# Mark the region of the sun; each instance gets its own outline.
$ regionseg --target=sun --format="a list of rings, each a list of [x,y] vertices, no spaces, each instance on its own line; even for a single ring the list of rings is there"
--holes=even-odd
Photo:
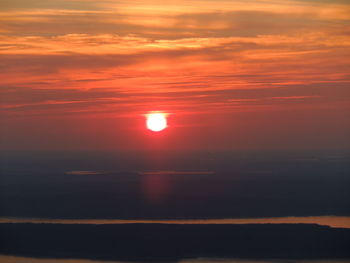
[[[167,129],[167,123],[166,114],[162,113],[151,113],[146,115],[146,125],[148,129],[152,131],[157,132],[164,130],[166,127]]]

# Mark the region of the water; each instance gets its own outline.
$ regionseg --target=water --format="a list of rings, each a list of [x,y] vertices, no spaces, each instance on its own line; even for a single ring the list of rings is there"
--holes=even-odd
[[[30,152],[2,153],[1,158],[0,197],[0,218],[89,219],[167,220],[182,219],[221,219],[328,216],[350,216],[350,194],[348,190],[350,185],[349,153],[340,151],[312,152],[232,152],[170,153],[158,152],[128,153],[94,152]]]

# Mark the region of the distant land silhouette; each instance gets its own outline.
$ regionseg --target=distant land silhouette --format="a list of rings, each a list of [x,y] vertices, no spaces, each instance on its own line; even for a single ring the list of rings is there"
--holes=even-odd
[[[350,229],[350,217],[330,216],[322,216],[318,217],[280,217],[262,218],[239,218],[217,219],[184,219],[162,220],[136,220],[114,219],[57,219],[49,218],[51,219],[43,218],[4,218],[0,217],[0,223],[21,223],[44,224],[88,224],[92,225],[109,224],[135,224],[139,223],[146,224],[218,224],[314,224],[333,227],[334,228],[346,228]]]
[[[298,259],[350,259],[350,229],[340,229],[308,224],[258,224],[236,225],[190,225],[144,224],[109,225],[66,225],[44,224],[0,224],[0,254],[42,258],[80,258],[102,260],[144,261],[175,262],[185,259],[203,258],[213,258]]]

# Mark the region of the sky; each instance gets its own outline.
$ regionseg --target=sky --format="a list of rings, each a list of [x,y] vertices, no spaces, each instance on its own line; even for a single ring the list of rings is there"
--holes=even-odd
[[[350,118],[350,2],[343,0],[301,0],[297,1],[281,0],[134,0],[52,0],[48,1],[30,0],[0,0],[0,150],[141,150],[154,149],[209,150],[264,149],[349,149]],[[167,113],[169,128],[156,134],[145,129],[145,115],[154,111]]]

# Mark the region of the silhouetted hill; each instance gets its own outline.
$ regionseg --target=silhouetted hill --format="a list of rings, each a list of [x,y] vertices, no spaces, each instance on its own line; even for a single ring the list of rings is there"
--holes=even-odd
[[[22,256],[58,258],[84,258],[105,260],[150,261],[175,261],[185,258],[207,257],[224,258],[273,258],[306,259],[323,259],[350,258],[350,229],[336,229],[323,226],[304,224],[278,224],[220,225],[182,225],[148,224],[102,225],[70,225],[48,224],[0,224],[0,253]]]

